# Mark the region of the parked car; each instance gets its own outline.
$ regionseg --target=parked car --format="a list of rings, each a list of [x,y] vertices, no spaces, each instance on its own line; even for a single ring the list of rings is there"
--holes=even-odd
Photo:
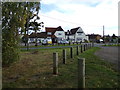
[[[52,44],[52,40],[48,38],[46,40],[45,38],[42,42],[42,45],[47,45]]]
[[[52,44],[52,39],[51,38],[47,38],[48,44],[52,45],[50,44]]]
[[[62,41],[60,40],[59,39],[58,44],[62,44]]]
[[[65,40],[62,40],[57,42],[60,44],[69,44],[69,41]]]
[[[65,40],[63,40],[63,44],[69,44],[69,41]]]
[[[42,45],[47,45],[48,43],[48,41],[46,39],[42,41]]]

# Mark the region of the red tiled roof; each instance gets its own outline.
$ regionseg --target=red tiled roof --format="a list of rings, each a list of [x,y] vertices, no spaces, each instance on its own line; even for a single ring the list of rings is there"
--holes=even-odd
[[[46,37],[56,38],[56,36],[54,34],[56,31],[65,31],[60,27],[62,26],[60,26],[56,28],[52,27],[45,27],[46,32],[37,33],[37,36],[39,38],[48,38]],[[33,33],[28,36],[31,38],[35,38],[36,36],[36,34],[34,33]],[[51,32],[52,34],[53,35],[47,35],[48,32]]]
[[[54,32],[58,29],[57,28],[49,27],[45,27],[46,32]]]
[[[56,31],[65,31],[60,27],[62,26],[60,26],[56,28],[52,27],[45,27],[46,32],[52,32],[53,35]]]
[[[32,33],[28,36],[30,37],[28,38],[35,38],[37,34],[38,39],[39,38],[47,38],[47,33],[46,32],[42,32],[40,33],[36,33],[38,34]]]

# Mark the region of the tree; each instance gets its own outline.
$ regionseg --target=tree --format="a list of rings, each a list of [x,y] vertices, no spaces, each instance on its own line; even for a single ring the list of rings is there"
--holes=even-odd
[[[120,37],[118,37],[118,43],[120,43]]]
[[[19,49],[18,45],[19,41],[19,31],[21,32],[25,32],[26,34],[26,29],[25,24],[27,23],[26,19],[27,21],[28,16],[32,16],[34,15],[33,10],[36,10],[36,7],[34,6],[41,4],[37,2],[30,2],[32,3],[26,2],[2,2],[2,62],[3,66],[6,65],[8,65],[13,62],[17,60],[19,60]]]
[[[35,47],[36,45],[37,47],[37,31],[40,31],[41,27],[43,27],[42,23],[43,24],[45,23],[41,22],[39,23],[36,21],[40,19],[40,17],[38,15],[40,7],[40,5],[35,5],[35,8],[37,9],[32,10],[32,14],[33,13],[35,14],[32,15],[28,14],[28,17],[26,21],[27,21],[25,25],[26,29],[27,34],[26,32],[25,34],[26,38],[25,40],[27,41],[27,49],[29,49],[28,46],[29,46],[28,41],[29,36],[28,38],[29,35],[28,34],[29,30],[31,30],[35,31],[36,37]],[[28,12],[29,14],[31,11],[31,10]],[[25,45],[26,47],[26,42]]]
[[[114,35],[113,33],[112,38],[115,39],[116,37],[115,33]]]
[[[110,42],[110,36],[108,34],[104,39],[105,42]]]
[[[114,33],[112,36],[112,42],[116,43],[117,41],[117,37]]]
[[[39,6],[40,3],[34,3],[34,8],[26,8],[27,10],[27,16],[25,26],[25,35],[24,33],[25,41],[25,47],[27,43],[27,51],[29,49],[29,45],[28,41],[29,37],[28,33],[31,25],[30,21],[33,19],[35,18],[33,17],[36,17],[38,15],[40,7],[40,4]],[[27,2],[27,7],[30,7],[30,4],[32,3]],[[32,13],[32,14],[31,15],[31,13]]]
[[[32,28],[29,28],[34,31],[35,31],[35,38],[36,36],[35,41],[35,46],[37,46],[37,40],[38,42],[37,37],[37,31],[40,31],[41,27],[43,27],[42,23],[43,25],[44,23],[43,22],[39,23],[35,21],[38,19],[38,16],[37,19],[35,19],[32,23],[31,21],[30,26],[32,26]]]

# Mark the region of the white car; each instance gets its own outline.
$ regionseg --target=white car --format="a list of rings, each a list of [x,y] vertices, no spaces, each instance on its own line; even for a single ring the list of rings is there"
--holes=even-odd
[[[52,44],[52,40],[48,38],[46,40],[45,38],[42,42],[42,45],[51,45]]]
[[[63,44],[69,44],[69,41],[65,40],[60,40],[62,41],[58,41],[58,43]]]
[[[48,43],[48,41],[46,39],[42,41],[42,45],[47,45]]]

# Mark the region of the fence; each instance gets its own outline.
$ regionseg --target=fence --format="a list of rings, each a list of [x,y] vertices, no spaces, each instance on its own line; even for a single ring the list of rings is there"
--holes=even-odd
[[[76,51],[75,53],[72,46],[71,48],[70,46],[69,55],[67,53],[67,51],[68,50],[64,49],[63,48],[62,55],[63,64],[66,64],[67,62],[67,57],[68,59],[67,55],[70,57],[69,58],[73,59],[76,55],[80,55],[79,54],[84,52],[94,46],[92,45],[94,44],[88,43],[90,44],[79,45],[81,46],[76,46]],[[78,61],[78,88],[85,88],[85,58],[79,58]],[[58,68],[59,68],[58,65],[58,59],[59,61],[58,57],[58,53],[56,52],[54,52],[53,55],[53,74],[56,75],[59,73]]]

